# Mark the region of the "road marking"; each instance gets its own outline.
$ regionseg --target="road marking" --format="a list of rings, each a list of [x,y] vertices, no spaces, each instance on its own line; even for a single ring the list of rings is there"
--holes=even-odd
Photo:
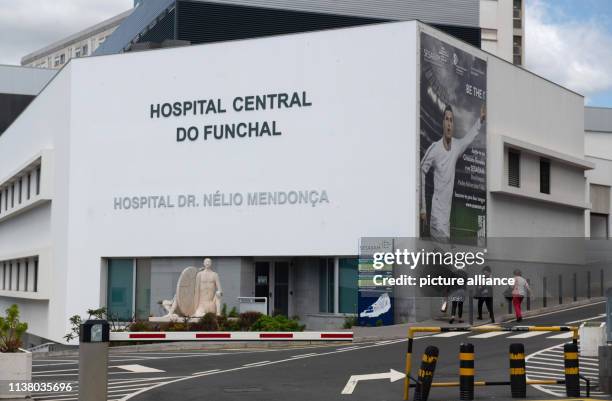
[[[464,332],[458,331],[460,332],[447,332],[433,335],[430,337],[441,337],[445,338],[448,337],[452,337],[462,335],[469,333],[470,332]]]
[[[341,348],[337,349],[337,351],[342,351],[353,350],[361,347],[358,346],[353,346],[349,347]]]
[[[310,353],[306,354],[303,354],[291,356],[291,358],[300,358],[312,356],[316,355],[318,353]]]
[[[527,332],[511,336],[507,337],[510,338],[520,338],[518,339],[534,337],[540,335],[548,333],[551,333],[548,331],[529,331],[531,332]]]
[[[594,320],[599,319],[606,316],[605,312],[604,314],[600,314],[597,316],[589,318],[577,320],[565,323],[566,325],[570,325],[576,323],[584,322]]]
[[[246,366],[243,365],[239,367],[226,369],[220,371],[191,376],[180,377],[174,380],[149,386],[131,394],[129,394],[120,399],[119,401],[126,401],[146,392],[163,386],[197,378],[205,377],[206,376],[232,372],[261,366],[262,365]],[[344,351],[339,351],[335,350],[335,351],[317,353],[311,357],[316,357],[332,355]],[[295,361],[295,358],[286,358],[288,359],[278,360],[270,363],[268,365],[285,363],[286,362]],[[359,348],[360,349],[380,347],[384,345],[370,344],[372,345],[364,345]],[[430,336],[423,336],[413,339],[416,340],[427,338]],[[408,341],[405,339],[397,340],[397,343]],[[318,348],[325,348],[322,346]]]
[[[165,372],[165,371],[136,364],[131,364],[133,365],[126,365],[114,366],[117,368],[131,372],[138,373],[160,373]]]
[[[500,331],[498,332],[488,332],[468,337],[471,338],[478,338],[476,339],[483,338],[489,338],[507,334],[507,332]]]
[[[199,372],[192,373],[192,375],[194,375],[210,373],[219,371],[221,369],[214,369],[212,370],[211,370]]]
[[[557,334],[552,336],[546,337],[549,339],[565,339],[570,338],[573,336],[573,332],[562,332],[561,334]]]
[[[356,375],[352,375],[343,389],[341,394],[352,394],[355,388],[359,381],[371,380],[388,379],[392,382],[403,379],[406,377],[404,373],[397,371],[391,368],[389,372],[373,374]]]
[[[247,364],[241,365],[245,367],[246,367],[258,365],[269,363],[272,361],[267,360],[265,361],[255,362],[253,363]]]

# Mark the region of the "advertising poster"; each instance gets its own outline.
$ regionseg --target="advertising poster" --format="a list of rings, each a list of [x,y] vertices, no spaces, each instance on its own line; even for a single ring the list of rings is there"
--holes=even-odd
[[[386,264],[380,269],[375,269],[373,255],[376,252],[390,252],[393,248],[393,243],[392,239],[374,238],[362,238],[360,245],[360,254],[358,268],[358,326],[376,326],[391,325],[394,323],[393,298],[393,287],[377,285],[374,280],[374,276],[391,278],[389,277],[393,277],[393,265]]]
[[[430,238],[437,242],[449,242],[485,246],[486,230],[486,61],[421,32],[420,78],[420,233],[422,238]]]

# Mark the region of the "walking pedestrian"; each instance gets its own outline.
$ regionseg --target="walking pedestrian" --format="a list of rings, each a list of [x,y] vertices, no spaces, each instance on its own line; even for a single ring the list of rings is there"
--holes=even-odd
[[[527,280],[522,277],[522,272],[517,268],[514,272],[514,280],[515,280],[512,292],[512,302],[517,322],[522,322],[522,317],[521,304],[523,300],[531,291]]]
[[[458,278],[463,278],[463,284],[459,284],[454,287],[448,299],[451,301],[451,317],[449,321],[450,324],[453,324],[456,316],[458,317],[458,322],[463,323],[462,317],[463,311],[463,304],[465,300],[466,291],[467,285],[467,274],[464,270],[460,269],[456,274]]]
[[[478,287],[477,300],[478,298],[478,315],[477,320],[483,320],[482,314],[483,304],[485,304],[487,308],[489,315],[491,323],[495,323],[494,313],[493,308],[493,285],[482,285]],[[488,279],[492,276],[492,272],[490,266],[484,266],[482,270],[482,274]]]

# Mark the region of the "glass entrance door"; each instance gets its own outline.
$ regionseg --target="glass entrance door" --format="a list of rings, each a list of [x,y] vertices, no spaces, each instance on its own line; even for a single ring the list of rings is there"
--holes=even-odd
[[[273,315],[280,314],[288,317],[289,276],[289,262],[283,261],[274,262],[274,308]]]
[[[269,284],[270,274],[270,262],[255,262],[255,297],[264,297],[269,300],[271,295],[270,290]],[[268,314],[270,309],[268,305]]]

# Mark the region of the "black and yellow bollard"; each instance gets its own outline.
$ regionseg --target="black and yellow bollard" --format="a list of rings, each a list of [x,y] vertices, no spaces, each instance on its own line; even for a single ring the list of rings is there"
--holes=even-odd
[[[417,382],[415,389],[415,401],[427,401],[430,389],[433,381],[434,373],[439,353],[438,347],[433,346],[428,346],[425,351],[422,357],[421,367],[418,372]]]
[[[564,355],[565,377],[566,397],[580,397],[579,367],[578,350],[578,345],[573,343],[568,343],[564,345]]]
[[[475,373],[474,364],[474,348],[473,344],[463,343],[460,346],[460,352],[459,356],[460,362],[460,400],[474,400],[474,377]]]
[[[520,343],[510,344],[509,356],[510,360],[510,382],[512,398],[526,398],[526,379],[525,358],[524,345]]]

